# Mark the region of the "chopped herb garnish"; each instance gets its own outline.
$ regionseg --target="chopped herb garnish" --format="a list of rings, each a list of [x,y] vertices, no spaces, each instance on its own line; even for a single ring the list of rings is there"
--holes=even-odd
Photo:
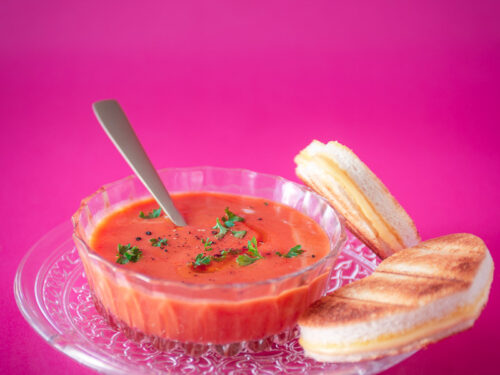
[[[238,256],[236,260],[239,266],[247,266],[252,264],[260,258],[253,258],[248,255],[248,254],[245,254]]]
[[[195,268],[199,267],[200,266],[208,266],[213,261],[219,262],[223,260],[227,257],[228,254],[234,254],[232,249],[228,249],[230,250],[223,250],[219,253],[212,256],[205,255],[204,253],[201,253],[196,256],[195,261],[190,264]]]
[[[167,245],[167,240],[166,238],[160,239],[162,238],[154,239],[154,238],[149,240],[152,245],[152,246],[157,247],[162,247]]]
[[[246,266],[252,264],[256,261],[263,258],[263,257],[259,252],[257,246],[257,242],[254,236],[251,241],[250,239],[248,242],[248,253],[250,253],[250,255],[246,254],[241,255],[237,257],[236,262],[241,266]]]
[[[260,253],[258,251],[256,238],[254,236],[252,239],[248,241],[248,251],[251,255],[259,257],[261,257]]]
[[[232,229],[231,233],[232,233],[234,237],[241,239],[246,235],[247,231],[245,230],[237,231],[233,231]]]
[[[142,255],[142,252],[138,247],[134,246],[132,247],[130,243],[126,245],[124,245],[118,244],[118,253],[116,254],[117,258],[116,262],[120,264],[126,264],[130,262],[134,263],[138,261]]]
[[[244,220],[244,218],[235,214],[234,213],[230,211],[228,207],[226,207],[225,210],[225,212],[227,216],[223,217],[224,224],[225,224],[227,228],[233,227],[235,222],[243,222]]]
[[[200,266],[206,266],[210,264],[212,259],[211,258],[210,256],[206,256],[202,253],[199,253],[196,257],[194,262],[192,262],[192,266],[195,268],[199,267]]]
[[[218,229],[219,231],[215,236],[216,238],[220,240],[221,239],[224,237],[228,230],[229,229],[225,228],[220,222],[218,217],[216,220],[216,224],[213,228],[212,226],[213,229]]]
[[[227,254],[228,254],[228,251],[224,250],[223,250],[219,253],[221,254],[217,254],[211,257],[212,259],[213,260],[219,262],[225,259]]]
[[[268,202],[264,202],[264,205],[267,206],[270,204]]]
[[[213,249],[213,248],[209,246],[213,244],[213,242],[207,237],[205,240],[201,239],[201,241],[204,246],[204,250],[207,251],[212,251]]]
[[[143,211],[140,211],[139,216],[140,218],[147,219],[151,219],[160,217],[162,209],[161,208],[157,208],[159,209],[156,209],[146,215],[145,215]]]
[[[276,252],[276,255],[279,255],[280,257],[289,258],[295,257],[303,253],[304,251],[305,250],[301,250],[301,245],[296,245],[296,246],[291,248],[286,255],[279,252]]]

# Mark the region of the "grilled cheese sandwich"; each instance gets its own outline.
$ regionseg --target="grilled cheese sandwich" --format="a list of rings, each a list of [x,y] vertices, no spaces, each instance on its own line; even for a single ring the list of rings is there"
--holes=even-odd
[[[402,249],[414,245],[419,242],[420,238],[411,219],[382,183],[351,150],[337,142],[330,142],[326,145],[318,141],[314,141],[296,156],[295,161],[297,165],[296,173],[306,184],[325,197],[345,219],[347,227],[383,259]]]
[[[308,355],[320,361],[350,362],[373,359],[414,350],[472,326],[487,301],[493,276],[493,260],[483,241],[471,234],[454,234],[423,242],[415,247],[403,250],[383,261],[372,275],[343,287],[314,303],[298,320],[301,332],[300,343]]]

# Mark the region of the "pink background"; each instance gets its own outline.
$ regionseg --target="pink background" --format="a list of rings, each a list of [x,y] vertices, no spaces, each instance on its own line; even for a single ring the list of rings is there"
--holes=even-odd
[[[1,318],[0,331],[0,367],[6,374],[89,374],[94,373],[48,346],[23,319],[15,304],[12,289],[16,267],[29,247],[54,226],[69,219],[83,198],[104,184],[131,173],[97,124],[89,107],[93,101],[113,97],[123,104],[156,167],[210,165],[247,168],[295,179],[293,156],[314,138],[324,141],[336,139],[352,147],[381,178],[414,219],[424,239],[453,232],[471,232],[483,238],[497,260],[500,243],[498,220],[500,169],[499,133],[500,37],[498,1],[417,1],[412,5],[382,1],[327,1],[303,2],[277,1],[183,1],[176,5],[164,2],[98,1],[14,1],[0,3],[0,163],[3,180],[0,189]],[[390,370],[386,374],[491,373],[498,362],[500,288],[494,284],[488,306],[473,329],[432,346]]]

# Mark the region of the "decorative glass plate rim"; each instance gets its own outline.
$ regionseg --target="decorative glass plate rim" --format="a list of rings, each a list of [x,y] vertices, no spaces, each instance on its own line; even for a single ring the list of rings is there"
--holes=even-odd
[[[44,265],[54,263],[62,253],[61,249],[67,246],[74,247],[71,235],[73,230],[71,222],[67,221],[57,226],[48,232],[35,243],[24,256],[17,269],[14,281],[14,293],[17,305],[22,315],[31,326],[49,345],[78,362],[96,371],[111,374],[123,374],[123,368],[119,368],[116,360],[107,361],[92,351],[87,350],[85,344],[87,339],[76,333],[63,332],[51,323],[50,319],[41,308],[36,291],[38,284],[39,272]],[[375,262],[359,255],[347,246],[350,241],[348,240],[341,252],[346,254],[373,271],[376,266]],[[56,248],[51,247],[49,254],[37,261],[33,256],[36,250],[46,242],[55,242]],[[389,362],[375,372],[382,371],[391,367],[411,356],[416,352],[411,352],[389,358]],[[377,360],[358,363],[357,371],[362,374],[375,373],[363,371],[364,364],[377,362]],[[159,373],[138,364],[135,368],[142,373]],[[35,262],[36,274],[28,274],[26,265],[33,267]],[[347,237],[353,236],[346,230]],[[69,322],[70,317],[66,316]]]

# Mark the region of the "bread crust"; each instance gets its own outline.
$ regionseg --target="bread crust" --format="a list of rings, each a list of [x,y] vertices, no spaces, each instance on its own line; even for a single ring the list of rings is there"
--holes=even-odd
[[[369,352],[355,353],[340,356],[331,354],[311,351],[305,349],[306,355],[322,362],[354,362],[375,360],[390,356],[394,356],[418,350],[424,348],[445,338],[459,333],[472,327],[476,318],[464,319],[460,322],[449,327],[445,330],[441,330],[432,335],[402,346],[397,346]]]
[[[368,360],[415,350],[472,326],[487,302],[493,277],[493,261],[483,241],[476,236],[461,233],[441,237],[423,242],[413,248],[405,249],[382,262],[372,275],[342,287],[312,304],[299,319],[301,334],[300,342],[309,356],[319,360],[345,362]],[[379,330],[375,334],[373,328],[384,325],[393,331],[388,332]],[[371,344],[362,346],[363,341]],[[336,337],[335,333],[344,335]]]
[[[297,165],[296,174],[302,181],[328,200],[333,207],[344,217],[347,228],[379,256],[384,259],[400,249],[414,245],[420,241],[420,237],[412,220],[403,208],[391,194],[387,188],[367,166],[348,148],[336,142],[330,142],[325,145],[318,141],[314,141],[298,154],[295,159]],[[352,182],[374,210],[385,227],[398,238],[400,244],[396,245],[386,235],[376,230],[370,221],[338,175],[340,171],[346,179]],[[343,159],[344,168],[339,166],[340,159]],[[372,197],[367,196],[371,193]]]
[[[365,219],[359,214],[359,210],[347,199],[338,198],[338,195],[334,193],[332,187],[321,183],[318,178],[313,178],[306,174],[302,174],[300,170],[297,167],[296,172],[297,176],[307,185],[319,194],[326,198],[329,202],[344,219],[345,225],[353,235],[354,235],[383,260],[396,252],[392,249],[374,233],[365,221]]]

